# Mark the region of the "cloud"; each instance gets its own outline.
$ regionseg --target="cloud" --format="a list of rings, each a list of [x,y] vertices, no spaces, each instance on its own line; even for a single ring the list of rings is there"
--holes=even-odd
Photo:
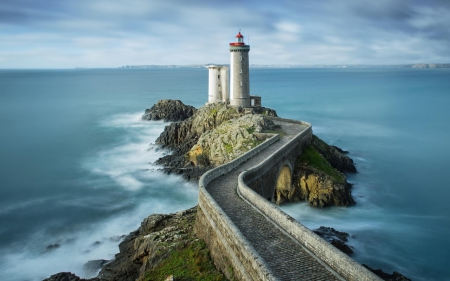
[[[2,42],[0,49],[0,68],[43,67],[116,67],[128,64],[197,64],[213,62],[228,63],[228,43],[234,40],[234,36],[240,28],[251,46],[251,63],[264,64],[286,63],[295,64],[352,64],[359,63],[382,64],[428,62],[450,62],[450,43],[450,5],[445,1],[382,0],[378,1],[358,0],[297,1],[283,0],[272,3],[261,1],[232,1],[222,2],[199,0],[186,2],[181,0],[157,1],[132,0],[125,2],[116,0],[82,1],[57,1],[5,0],[0,5],[0,38]]]

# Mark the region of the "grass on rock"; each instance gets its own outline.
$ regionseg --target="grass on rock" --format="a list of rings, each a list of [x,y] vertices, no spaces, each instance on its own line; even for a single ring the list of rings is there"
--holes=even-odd
[[[341,183],[345,183],[346,180],[345,175],[340,172],[331,166],[329,162],[310,144],[303,149],[301,156],[297,160],[299,164],[310,166],[324,173],[329,176],[335,181]]]
[[[146,273],[144,281],[154,281],[165,280],[166,277],[173,275],[175,280],[186,281],[198,281],[202,280],[207,281],[218,281],[227,280],[215,267],[210,257],[209,251],[203,240],[196,240],[184,248],[180,248],[172,252],[167,259],[164,260],[151,270]]]

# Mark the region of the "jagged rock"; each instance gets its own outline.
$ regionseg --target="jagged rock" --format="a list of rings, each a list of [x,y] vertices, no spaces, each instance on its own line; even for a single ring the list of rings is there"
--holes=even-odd
[[[243,115],[242,111],[237,107],[230,106],[222,103],[215,103],[213,104],[208,104],[201,108],[191,117],[183,121],[173,123],[167,126],[157,139],[156,143],[172,150],[172,154],[160,158],[154,163],[164,167],[163,171],[167,173],[173,173],[182,175],[186,179],[199,179],[201,175],[212,167],[208,165],[209,161],[206,158],[200,159],[200,166],[193,167],[186,154],[197,142],[201,135],[206,132],[214,129],[224,122]]]
[[[351,184],[344,182],[337,182],[330,176],[315,168],[305,165],[298,164],[294,170],[294,186],[299,199],[302,200],[308,201],[312,206],[321,208],[329,206],[343,206],[347,207],[356,204],[351,194]]]
[[[346,243],[348,240],[349,233],[338,231],[333,228],[329,227],[320,226],[318,229],[312,231],[314,232],[326,240],[334,246],[343,252],[349,255],[353,253],[353,251],[350,246],[349,247]]]
[[[109,262],[111,261],[109,260],[99,259],[101,260],[91,260],[84,264],[83,268],[86,273],[88,276],[92,276],[96,274],[103,266]]]
[[[331,146],[327,144],[315,135],[314,134],[311,143],[316,149],[319,153],[323,155],[331,165],[333,167],[338,170],[342,172],[350,172],[355,173],[357,171],[352,159],[345,155],[345,153],[349,153],[335,146]]]
[[[338,231],[333,228],[329,227],[320,226],[319,228],[312,231],[320,236],[337,248],[343,252],[347,254],[353,253],[353,250],[344,242],[347,242],[349,234],[345,232]],[[395,271],[391,274],[386,273],[379,269],[375,269],[365,264],[361,264],[365,267],[374,273],[381,278],[386,281],[410,281],[412,280],[399,273]]]
[[[102,269],[97,277],[92,279],[83,279],[69,272],[63,272],[53,275],[44,281],[140,281],[147,280],[146,274],[148,274],[164,260],[166,260],[175,251],[180,251],[193,245],[198,245],[202,243],[195,235],[193,230],[198,207],[193,208],[170,214],[154,214],[149,216],[143,220],[140,227],[125,237],[123,241],[119,245],[119,252],[111,262],[103,260],[93,261],[88,262],[87,264],[97,265],[100,263],[107,263]],[[207,273],[215,276],[216,280],[226,280],[221,273],[213,268],[213,263],[209,256],[209,252],[202,250],[202,252],[193,252],[195,263],[201,262],[201,267],[206,265],[210,268]],[[191,276],[174,276],[174,280],[190,280]],[[197,281],[200,274],[205,274],[205,272],[201,272],[196,274]],[[197,261],[198,254],[202,257],[201,260]],[[190,263],[194,263],[193,259]]]
[[[375,269],[365,264],[361,264],[365,267],[374,273],[381,278],[386,281],[410,281],[412,280],[399,273],[395,271],[391,274],[386,273],[384,272],[380,269]]]
[[[277,185],[274,200],[278,205],[285,202],[308,201],[313,207],[342,206],[350,206],[356,203],[351,194],[352,185],[348,183],[344,172],[357,172],[352,159],[345,155],[346,152],[339,148],[334,146],[330,146],[320,139],[313,135],[311,143],[304,148],[294,167],[293,182],[292,186]],[[337,240],[336,245],[341,244]]]
[[[234,117],[239,115],[236,107],[232,107],[221,103],[216,103],[212,104],[208,104],[198,110],[195,115],[183,121],[174,123],[168,125],[157,139],[155,143],[160,144],[164,147],[178,150],[182,153],[186,153],[197,141],[200,136],[205,132],[213,129],[219,126],[223,122],[229,120]]]
[[[195,114],[196,110],[193,106],[185,105],[179,100],[174,100],[168,99],[166,100],[161,100],[157,102],[154,106],[149,109],[146,109],[144,115],[142,116],[142,120],[163,120],[167,122],[182,121],[190,117]]]
[[[44,281],[100,281],[96,278],[90,279],[83,279],[70,272],[61,272],[50,276],[50,277],[43,280]]]
[[[271,129],[275,126],[272,121],[261,115],[245,115],[240,118],[223,122],[217,127],[202,134],[197,142],[188,153],[189,159],[195,166],[202,164],[200,161],[213,164],[214,166],[226,163],[236,158],[261,143],[264,139],[258,134],[265,130]]]
[[[262,107],[254,107],[253,109],[254,113],[259,114],[265,115],[268,116],[278,117],[276,110],[270,108]]]
[[[193,227],[197,207],[195,207],[184,211],[173,214],[153,214],[146,218],[141,224],[139,229],[129,234],[119,246],[120,252],[116,255],[114,260],[103,267],[98,276],[99,280],[104,281],[130,281],[141,280],[146,272],[154,267],[168,256],[172,250],[178,247],[196,239],[193,233]]]

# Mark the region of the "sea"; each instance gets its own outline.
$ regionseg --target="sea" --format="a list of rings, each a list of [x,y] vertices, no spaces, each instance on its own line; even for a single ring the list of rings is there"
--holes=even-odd
[[[83,265],[90,260],[113,259],[123,236],[138,228],[142,220],[152,213],[174,213],[197,205],[198,189],[196,182],[187,182],[178,176],[163,174],[153,162],[170,152],[153,143],[167,124],[161,121],[141,121],[142,114],[160,99],[177,99],[199,108],[207,102],[208,72],[206,68],[176,68],[170,69],[83,69],[49,70],[0,70],[0,280],[41,280],[60,271],[69,271],[86,278],[98,274]],[[450,69],[365,68],[250,68],[251,94],[262,96],[262,105],[275,109],[280,117],[303,120],[312,123],[314,133],[328,143],[348,151],[359,173],[348,175],[356,205],[348,208],[336,207],[317,209],[305,203],[291,203],[280,207],[311,230],[325,225],[350,234],[349,243],[354,249],[353,259],[388,272],[397,271],[414,280],[450,280]]]

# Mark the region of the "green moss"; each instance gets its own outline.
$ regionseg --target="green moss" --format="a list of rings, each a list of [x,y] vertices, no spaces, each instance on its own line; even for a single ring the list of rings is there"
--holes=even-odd
[[[191,281],[197,280],[216,281],[227,280],[215,267],[210,257],[209,251],[206,246],[203,240],[198,240],[184,248],[180,248],[173,251],[168,258],[163,261],[154,268],[146,273],[144,280],[148,281],[152,280],[156,281],[163,280],[169,275],[173,275],[176,280]]]
[[[224,147],[227,153],[229,154],[233,152],[233,146],[230,144],[224,144]]]
[[[309,145],[304,148],[300,157],[298,158],[297,163],[300,164],[311,166],[324,173],[331,177],[335,181],[341,183],[345,183],[346,179],[344,174],[341,173],[330,165],[328,161],[311,145]]]
[[[253,134],[255,132],[255,128],[253,127],[248,127],[250,128],[246,128],[246,129],[249,134]]]
[[[214,115],[217,114],[218,110],[214,108],[214,109],[211,110],[210,115]]]

